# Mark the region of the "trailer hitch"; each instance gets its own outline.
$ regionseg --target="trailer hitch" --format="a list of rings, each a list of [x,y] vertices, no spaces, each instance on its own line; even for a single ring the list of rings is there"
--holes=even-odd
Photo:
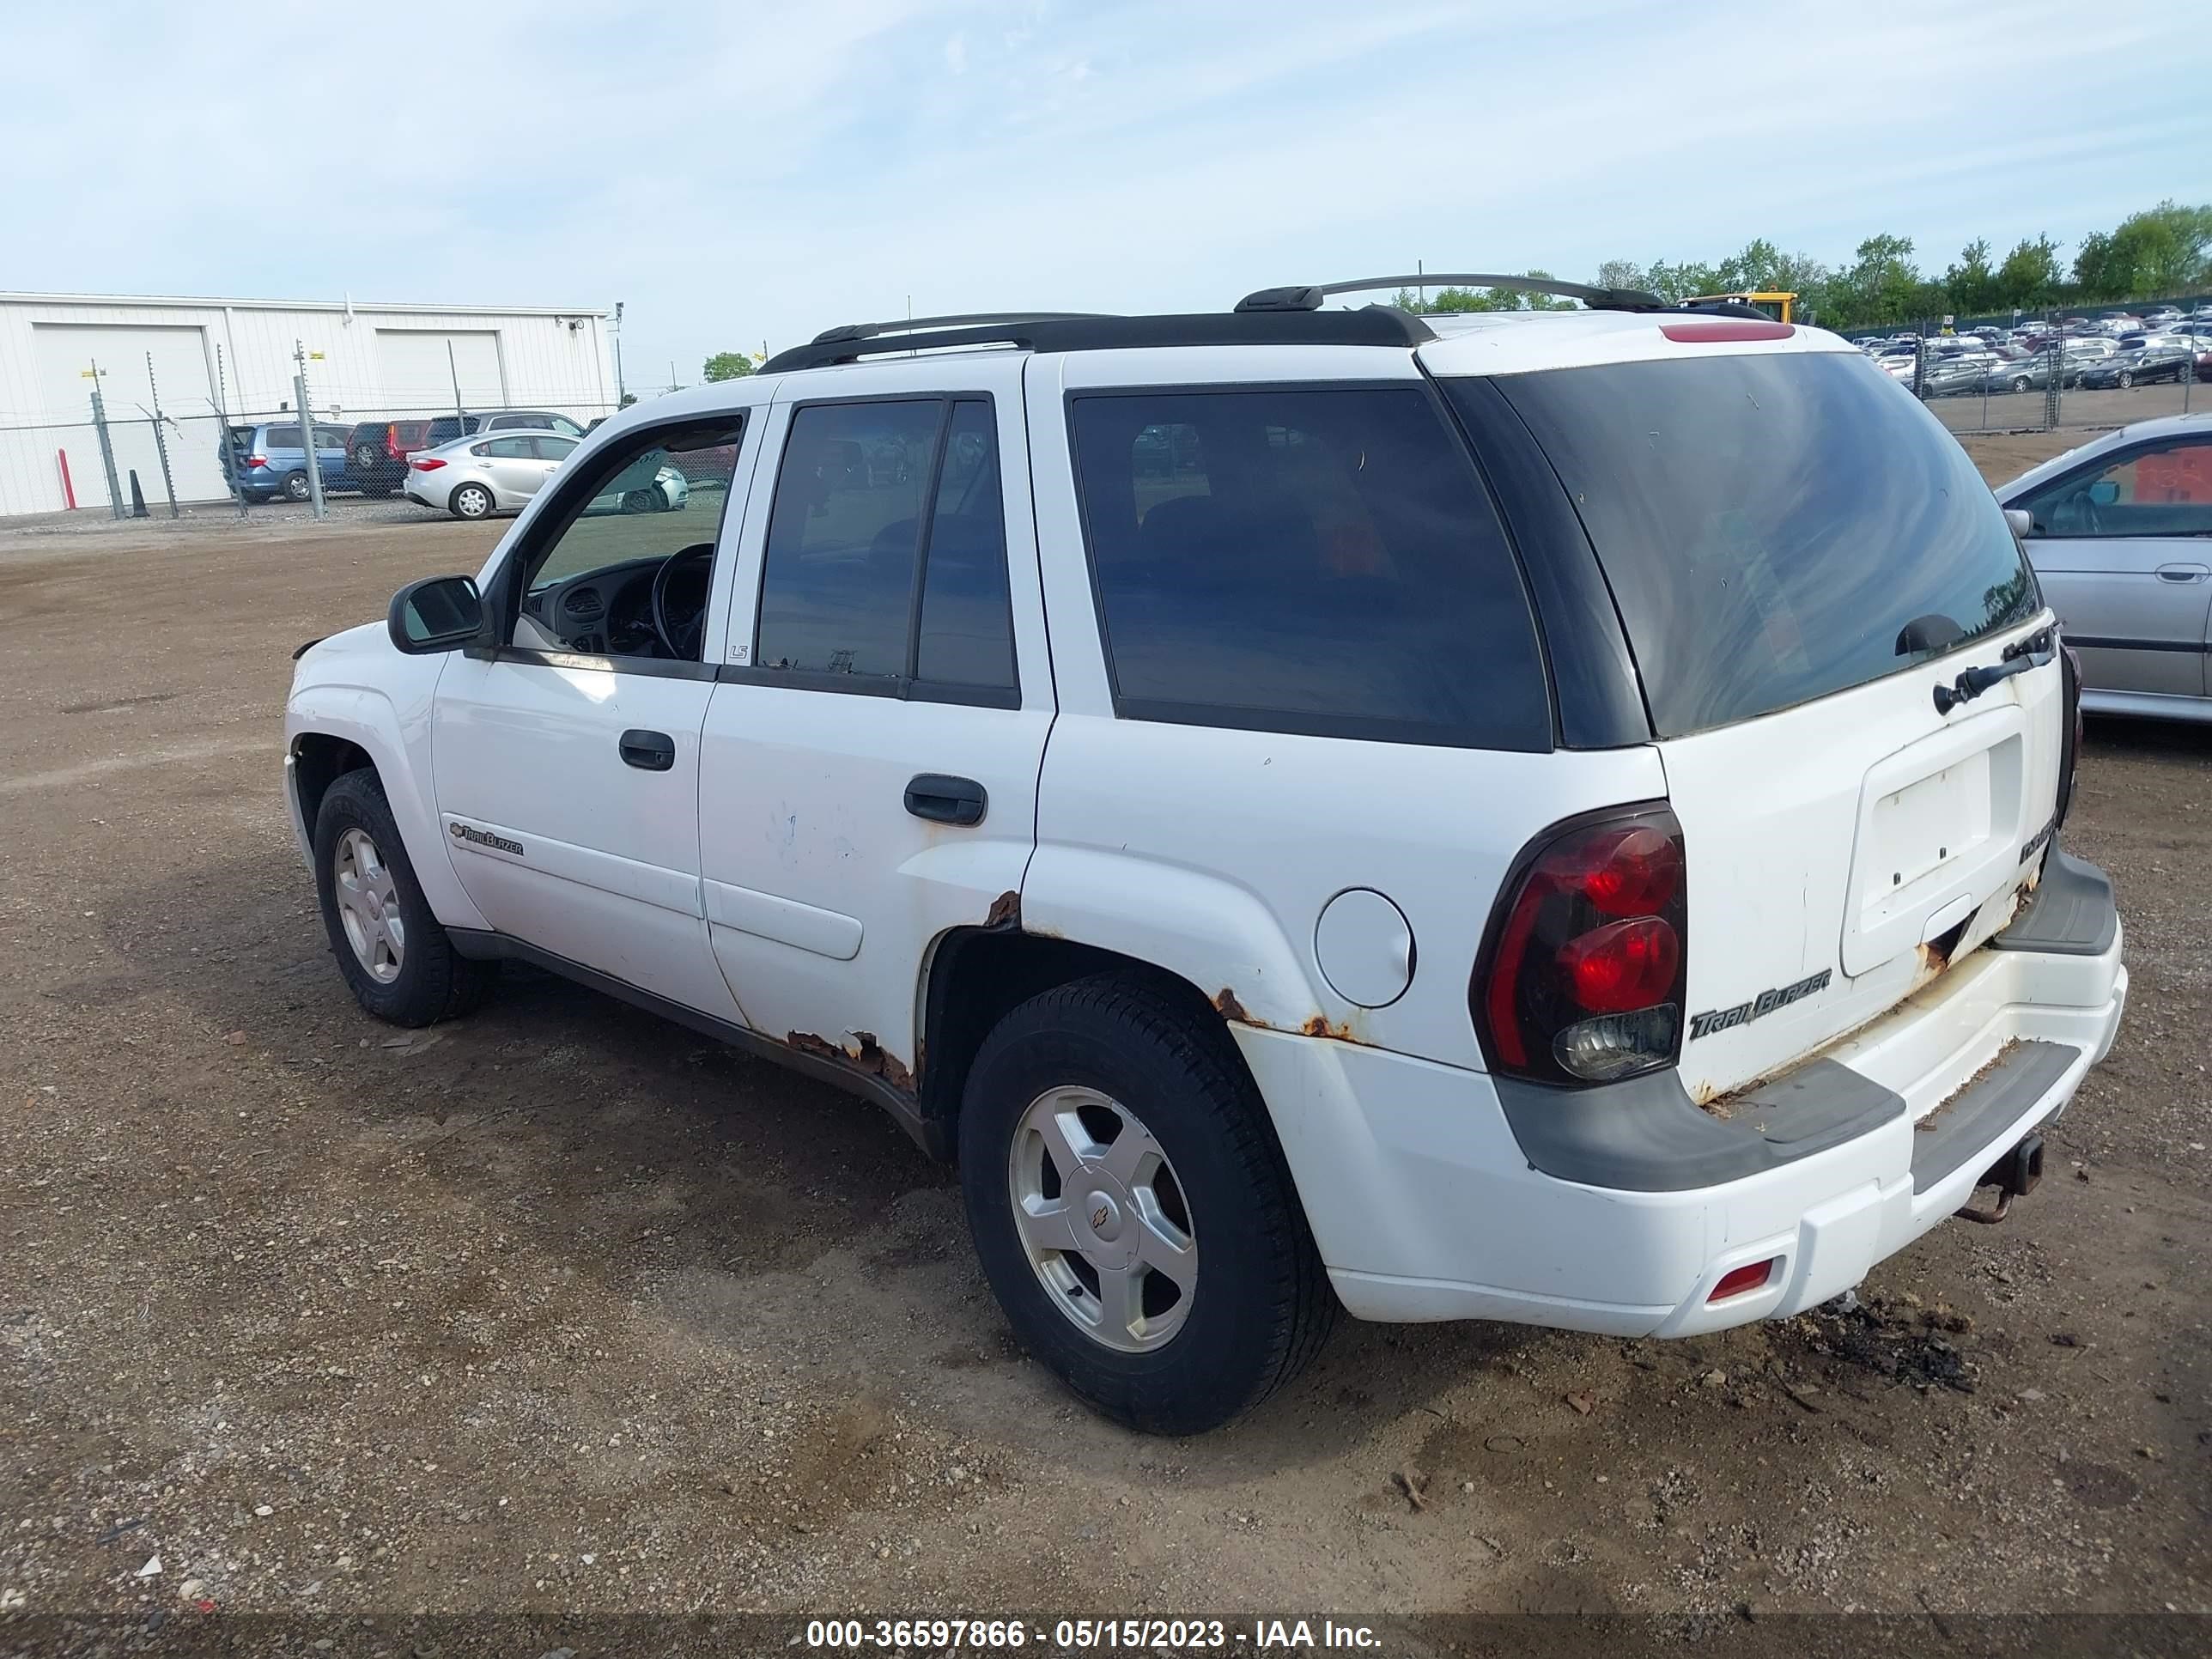
[[[1982,1174],[1977,1187],[1994,1185],[2000,1189],[1996,1206],[1986,1211],[1975,1208],[1971,1204],[1954,1212],[1958,1218],[1984,1224],[1996,1224],[2008,1218],[2013,1198],[2031,1192],[2043,1176],[2044,1144],[2039,1133],[2032,1133]]]

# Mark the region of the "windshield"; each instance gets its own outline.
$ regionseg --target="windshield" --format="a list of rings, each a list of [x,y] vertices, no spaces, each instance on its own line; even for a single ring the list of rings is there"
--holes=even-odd
[[[1665,738],[1735,723],[1880,678],[2032,616],[2042,604],[2033,576],[1990,490],[1957,443],[1913,397],[1856,354],[1791,352],[1631,362],[1498,377],[1495,385],[1526,421],[1572,496],[1607,577],[1634,652],[1656,732]]]

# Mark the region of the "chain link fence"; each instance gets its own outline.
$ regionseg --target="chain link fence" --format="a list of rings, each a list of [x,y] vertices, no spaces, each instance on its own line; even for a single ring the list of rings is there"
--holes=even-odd
[[[58,507],[123,517],[173,517],[224,506],[238,513],[270,501],[392,495],[404,479],[407,454],[468,434],[514,429],[581,433],[615,411],[614,404],[483,408],[413,405],[357,414],[325,401],[310,384],[310,402],[319,411],[304,428],[294,399],[275,407],[228,411],[108,405],[106,398],[89,398],[85,419],[0,423],[0,518]]]
[[[1916,392],[1951,430],[1963,433],[2111,428],[2157,417],[2212,410],[2212,305],[2166,316],[2154,313],[2052,312],[2021,314],[2004,323],[1947,326],[1934,321],[1858,341],[1876,363]]]

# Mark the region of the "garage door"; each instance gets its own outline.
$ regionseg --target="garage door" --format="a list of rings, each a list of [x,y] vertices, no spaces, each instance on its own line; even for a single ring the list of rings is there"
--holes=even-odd
[[[507,401],[496,332],[379,329],[376,335],[377,361],[383,404],[392,412],[445,413],[453,409],[456,376],[462,403],[471,411],[503,407]]]
[[[33,325],[34,364],[44,419],[70,423],[60,434],[80,506],[105,507],[110,503],[96,435],[90,423],[91,368],[97,362],[120,489],[127,501],[133,468],[149,505],[163,502],[162,472],[150,417],[156,381],[164,413],[171,422],[165,429],[176,491],[179,501],[212,501],[226,495],[203,329],[185,327],[40,324]]]

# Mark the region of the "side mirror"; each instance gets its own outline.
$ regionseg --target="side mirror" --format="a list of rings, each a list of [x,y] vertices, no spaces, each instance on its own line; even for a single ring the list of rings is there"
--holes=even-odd
[[[422,579],[403,587],[392,599],[387,619],[388,631],[395,648],[407,654],[428,654],[453,650],[477,639],[484,617],[482,598],[473,579],[464,574]]]
[[[2021,508],[2006,508],[2003,516],[2018,540],[2025,541],[2033,534],[2034,526],[2032,515],[2027,510]]]

